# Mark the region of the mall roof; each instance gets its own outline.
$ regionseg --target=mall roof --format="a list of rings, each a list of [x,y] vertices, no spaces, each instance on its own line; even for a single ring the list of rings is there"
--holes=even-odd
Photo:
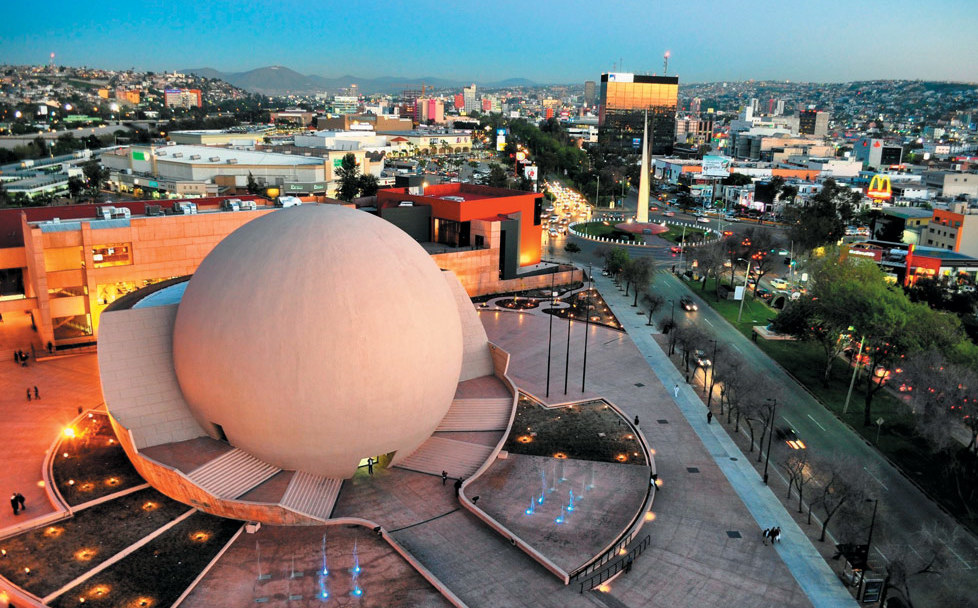
[[[915,207],[885,207],[881,210],[884,214],[905,219],[911,219],[930,218],[933,214],[932,210]]]
[[[978,264],[978,259],[955,251],[931,247],[916,246],[913,251],[913,255],[939,259],[943,261],[959,264]]]
[[[208,146],[184,145],[170,145],[154,148],[157,158],[157,162],[164,162],[178,164],[206,165],[211,164],[228,164],[227,160],[233,160],[242,165],[285,166],[312,165],[322,165],[324,161],[319,157],[312,157],[266,152],[260,152],[236,149],[217,148]],[[191,156],[200,156],[192,159]],[[215,157],[219,160],[210,160]]]

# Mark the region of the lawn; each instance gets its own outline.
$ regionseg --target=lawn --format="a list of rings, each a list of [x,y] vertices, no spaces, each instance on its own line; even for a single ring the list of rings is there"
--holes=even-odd
[[[137,608],[170,606],[230,539],[243,523],[198,512],[188,518],[124,559],[75,588],[67,592],[49,604],[53,608],[77,607],[83,597],[87,606],[107,608],[121,606]]]
[[[606,221],[593,221],[577,225],[576,230],[588,235],[596,237],[603,237],[630,241],[637,240],[634,235],[616,228],[614,225]]]
[[[644,453],[628,422],[601,399],[559,408],[545,408],[526,396],[521,394],[511,433],[504,447],[509,453],[608,462],[621,462],[646,465]]]
[[[757,346],[800,382],[822,405],[831,411],[893,462],[909,478],[919,485],[966,526],[978,532],[978,520],[969,517],[953,490],[953,481],[948,478],[946,457],[933,453],[926,442],[914,434],[912,418],[907,408],[895,394],[884,390],[877,393],[872,402],[872,420],[882,418],[884,422],[877,437],[877,425],[864,426],[865,378],[861,376],[855,384],[847,413],[843,413],[852,371],[843,358],[833,361],[828,387],[823,384],[824,354],[818,344],[792,341],[772,341],[757,339]],[[742,322],[736,323],[739,301],[716,301],[712,287],[715,283],[712,279],[707,282],[707,291],[693,290],[743,334],[750,337],[753,325],[765,324],[776,315],[777,311],[766,306],[762,301],[749,298],[745,303]]]
[[[563,302],[569,303],[571,307],[558,309],[549,308],[543,311],[554,315],[565,320],[569,315],[573,320],[584,321],[589,314],[590,322],[621,331],[622,326],[601,296],[597,290],[585,291],[559,298]]]
[[[661,238],[673,243],[678,243],[682,242],[684,235],[684,228],[680,226],[670,226],[668,231],[657,235]],[[706,238],[707,231],[699,228],[685,227],[685,239],[690,242],[699,242]]]
[[[0,548],[6,551],[6,557],[0,560],[0,573],[14,584],[42,597],[66,584],[189,510],[186,505],[172,500],[152,489],[145,489],[78,512],[74,517],[0,541]]]
[[[69,505],[74,506],[124,489],[142,484],[143,480],[136,471],[116,439],[107,416],[103,414],[91,414],[73,427],[74,438],[64,437],[53,465],[54,482],[62,496]]]

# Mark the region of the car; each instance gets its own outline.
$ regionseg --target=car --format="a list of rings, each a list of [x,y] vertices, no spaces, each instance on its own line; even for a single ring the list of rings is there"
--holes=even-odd
[[[680,304],[683,309],[688,312],[691,311],[697,311],[698,307],[696,303],[688,296],[683,296],[680,300]]]
[[[670,252],[674,254],[678,254],[682,252],[682,247],[678,246],[674,246],[670,247]]]
[[[782,256],[786,256],[790,255],[790,253],[787,249],[783,249],[783,248],[778,251],[778,255]]]
[[[706,355],[705,351],[697,348],[694,352],[694,360],[697,366],[703,368],[707,368],[711,366],[712,362]]]
[[[673,217],[675,216],[675,212],[670,210],[671,211],[666,211],[661,215],[668,217]]]
[[[775,434],[778,439],[783,441],[794,450],[804,449],[807,447],[804,443],[797,435],[796,431],[789,426],[783,426],[775,428]]]
[[[774,288],[779,290],[783,290],[789,288],[789,283],[782,279],[776,278],[770,280],[770,285]]]
[[[724,237],[728,237],[733,235],[733,231],[727,230],[722,232]]]
[[[768,289],[758,288],[755,295],[763,300],[769,300],[774,296]]]
[[[698,217],[696,221],[699,223],[709,224],[711,220],[707,217],[703,216],[700,217]]]

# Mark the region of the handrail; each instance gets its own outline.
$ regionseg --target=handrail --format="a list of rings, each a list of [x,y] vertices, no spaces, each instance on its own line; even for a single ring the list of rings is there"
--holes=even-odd
[[[646,548],[650,545],[651,539],[651,535],[646,535],[639,543],[639,544],[613,564],[611,568],[606,569],[580,582],[579,593],[583,594],[585,589],[590,590],[600,585],[620,572],[630,570],[632,564],[635,558],[642,554]]]

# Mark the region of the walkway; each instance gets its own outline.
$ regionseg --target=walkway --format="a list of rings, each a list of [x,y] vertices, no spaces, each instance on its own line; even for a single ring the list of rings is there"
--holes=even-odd
[[[614,284],[611,278],[595,273],[595,284],[611,309],[625,325],[636,346],[645,357],[651,369],[665,386],[680,386],[680,391],[675,400],[678,407],[716,463],[761,528],[777,525],[782,527],[783,542],[775,548],[799,585],[816,608],[856,605],[854,600],[825,561],[771,490],[762,484],[761,478],[721,425],[711,425],[707,423],[702,402],[655,341],[645,323],[646,319],[637,319],[636,310],[631,307],[632,297],[626,297]]]

